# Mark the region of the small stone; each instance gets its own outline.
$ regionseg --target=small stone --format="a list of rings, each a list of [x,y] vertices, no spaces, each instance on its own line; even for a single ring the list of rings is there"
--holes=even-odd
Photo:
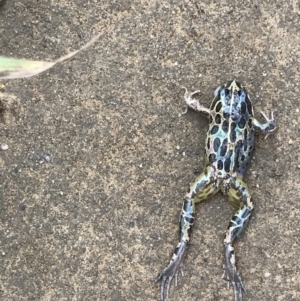
[[[271,276],[271,273],[269,272],[265,272],[264,274],[264,278],[265,276],[266,278]]]
[[[26,209],[26,205],[22,203],[20,205],[19,203],[19,208],[22,212],[23,211]]]
[[[1,145],[1,149],[4,150],[8,150],[8,145],[6,143],[2,143]]]
[[[44,153],[42,153],[41,156],[41,158],[45,160],[47,162],[52,163],[53,162],[53,158],[50,154]]]

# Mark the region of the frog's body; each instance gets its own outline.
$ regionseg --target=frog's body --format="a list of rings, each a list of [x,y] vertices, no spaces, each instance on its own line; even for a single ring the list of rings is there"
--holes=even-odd
[[[181,269],[186,249],[190,239],[191,230],[193,225],[196,203],[209,198],[221,190],[238,210],[231,220],[224,239],[225,253],[225,266],[223,278],[234,287],[235,301],[242,301],[245,290],[241,279],[236,269],[234,250],[232,244],[234,240],[245,228],[254,208],[248,186],[243,178],[249,160],[254,148],[254,132],[256,128],[265,133],[272,133],[277,127],[272,115],[270,120],[262,113],[267,122],[263,124],[259,123],[254,117],[251,101],[244,87],[234,80],[216,90],[214,99],[209,109],[202,106],[192,96],[200,91],[185,93],[185,101],[187,106],[195,110],[209,115],[209,130],[207,131],[205,165],[203,173],[197,177],[190,187],[189,191],[185,197],[179,221],[180,239],[169,265],[157,277],[156,281],[161,280],[161,300],[163,301],[167,299],[172,280],[175,276],[176,285],[178,274]]]

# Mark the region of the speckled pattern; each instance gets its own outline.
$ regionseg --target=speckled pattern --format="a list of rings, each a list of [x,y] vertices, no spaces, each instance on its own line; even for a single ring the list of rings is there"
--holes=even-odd
[[[266,140],[261,136],[257,137],[255,154],[246,177],[256,206],[250,226],[237,244],[237,254],[244,253],[237,263],[248,291],[244,301],[295,301],[300,299],[299,237],[300,223],[299,194],[299,106],[300,8],[296,1],[168,1],[95,1],[9,0],[0,9],[0,28],[1,54],[26,58],[53,60],[83,45],[98,32],[105,30],[105,35],[93,46],[73,59],[34,78],[0,82],[0,89],[11,95],[0,99],[0,142],[8,145],[7,151],[0,150],[0,268],[0,299],[13,301],[96,300],[159,300],[159,285],[152,283],[163,265],[169,260],[173,246],[177,239],[177,227],[180,205],[187,185],[202,168],[207,121],[193,112],[178,118],[182,105],[182,85],[194,90],[201,88],[201,104],[209,106],[214,88],[229,79],[236,78],[246,86],[256,111],[274,112],[280,129]],[[221,276],[224,231],[234,210],[219,193],[212,200],[198,205],[192,243],[184,268],[185,277],[180,278],[180,289],[173,288],[169,301],[182,300],[228,301],[232,299],[232,291],[225,288]]]
[[[254,206],[249,188],[244,179],[244,175],[254,149],[254,129],[266,134],[266,137],[275,131],[277,126],[272,113],[270,120],[263,112],[266,122],[262,125],[254,116],[253,105],[245,88],[234,79],[219,87],[215,91],[215,96],[209,109],[205,107],[194,97],[199,91],[190,92],[186,89],[184,97],[187,107],[206,115],[209,119],[209,126],[205,146],[205,162],[202,173],[191,183],[189,191],[184,198],[182,209],[179,219],[179,241],[168,266],[158,275],[156,282],[161,280],[161,301],[167,300],[173,280],[177,286],[178,280],[178,275],[182,273],[183,264],[190,241],[192,228],[194,224],[196,209],[196,204],[211,197],[221,190],[228,199],[237,209],[228,226],[224,240],[225,260],[223,277],[227,282],[227,287],[233,286],[235,301],[242,301],[246,290],[235,264],[235,254],[233,243],[244,230],[249,222]]]

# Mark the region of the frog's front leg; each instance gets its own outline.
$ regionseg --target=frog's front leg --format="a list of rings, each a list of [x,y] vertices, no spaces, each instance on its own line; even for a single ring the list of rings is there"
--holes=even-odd
[[[262,132],[267,134],[265,137],[265,139],[273,132],[275,131],[277,127],[276,122],[273,115],[273,112],[271,112],[271,117],[270,119],[266,116],[264,112],[261,112],[261,113],[266,120],[266,123],[263,124],[258,121],[258,120],[254,118],[253,120],[253,124],[256,129]]]
[[[175,285],[177,285],[178,275],[182,268],[184,258],[191,235],[191,232],[194,221],[195,207],[195,203],[199,202],[208,198],[215,194],[219,189],[219,181],[214,179],[213,173],[213,169],[211,167],[207,167],[205,171],[200,175],[196,179],[191,185],[189,193],[187,194],[183,203],[182,211],[179,220],[180,241],[175,249],[174,253],[170,262],[168,266],[158,276],[154,282],[161,281],[161,301],[167,300],[173,278],[175,278]]]
[[[182,88],[185,89],[184,99],[185,103],[184,111],[183,109],[182,114],[186,114],[188,110],[188,108],[191,108],[196,111],[205,113],[210,114],[210,109],[207,108],[200,104],[199,101],[191,97],[194,95],[199,93],[201,91],[199,90],[192,92],[188,92],[188,90],[184,87]]]
[[[248,222],[254,207],[253,203],[252,203],[249,189],[246,183],[241,179],[243,178],[238,176],[236,177],[232,177],[227,180],[223,183],[222,191],[228,196],[231,203],[236,206],[240,207],[231,220],[228,227],[224,241],[225,251],[225,262],[223,278],[227,281],[228,287],[232,285],[234,289],[235,301],[242,301],[243,296],[243,292],[246,292],[240,276],[236,269],[235,260],[235,256],[234,249],[232,245],[235,239],[245,228]]]

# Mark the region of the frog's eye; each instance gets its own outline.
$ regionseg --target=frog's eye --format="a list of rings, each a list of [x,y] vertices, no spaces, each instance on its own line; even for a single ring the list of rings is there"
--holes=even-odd
[[[220,86],[216,88],[214,92],[214,93],[215,98],[218,94],[221,88],[221,86]]]
[[[246,94],[245,90],[240,90],[238,93],[240,97],[241,102],[242,101],[245,101],[246,95]]]
[[[228,89],[224,88],[223,89],[222,88],[220,92],[219,92],[221,100],[222,99],[224,99],[229,92]]]

